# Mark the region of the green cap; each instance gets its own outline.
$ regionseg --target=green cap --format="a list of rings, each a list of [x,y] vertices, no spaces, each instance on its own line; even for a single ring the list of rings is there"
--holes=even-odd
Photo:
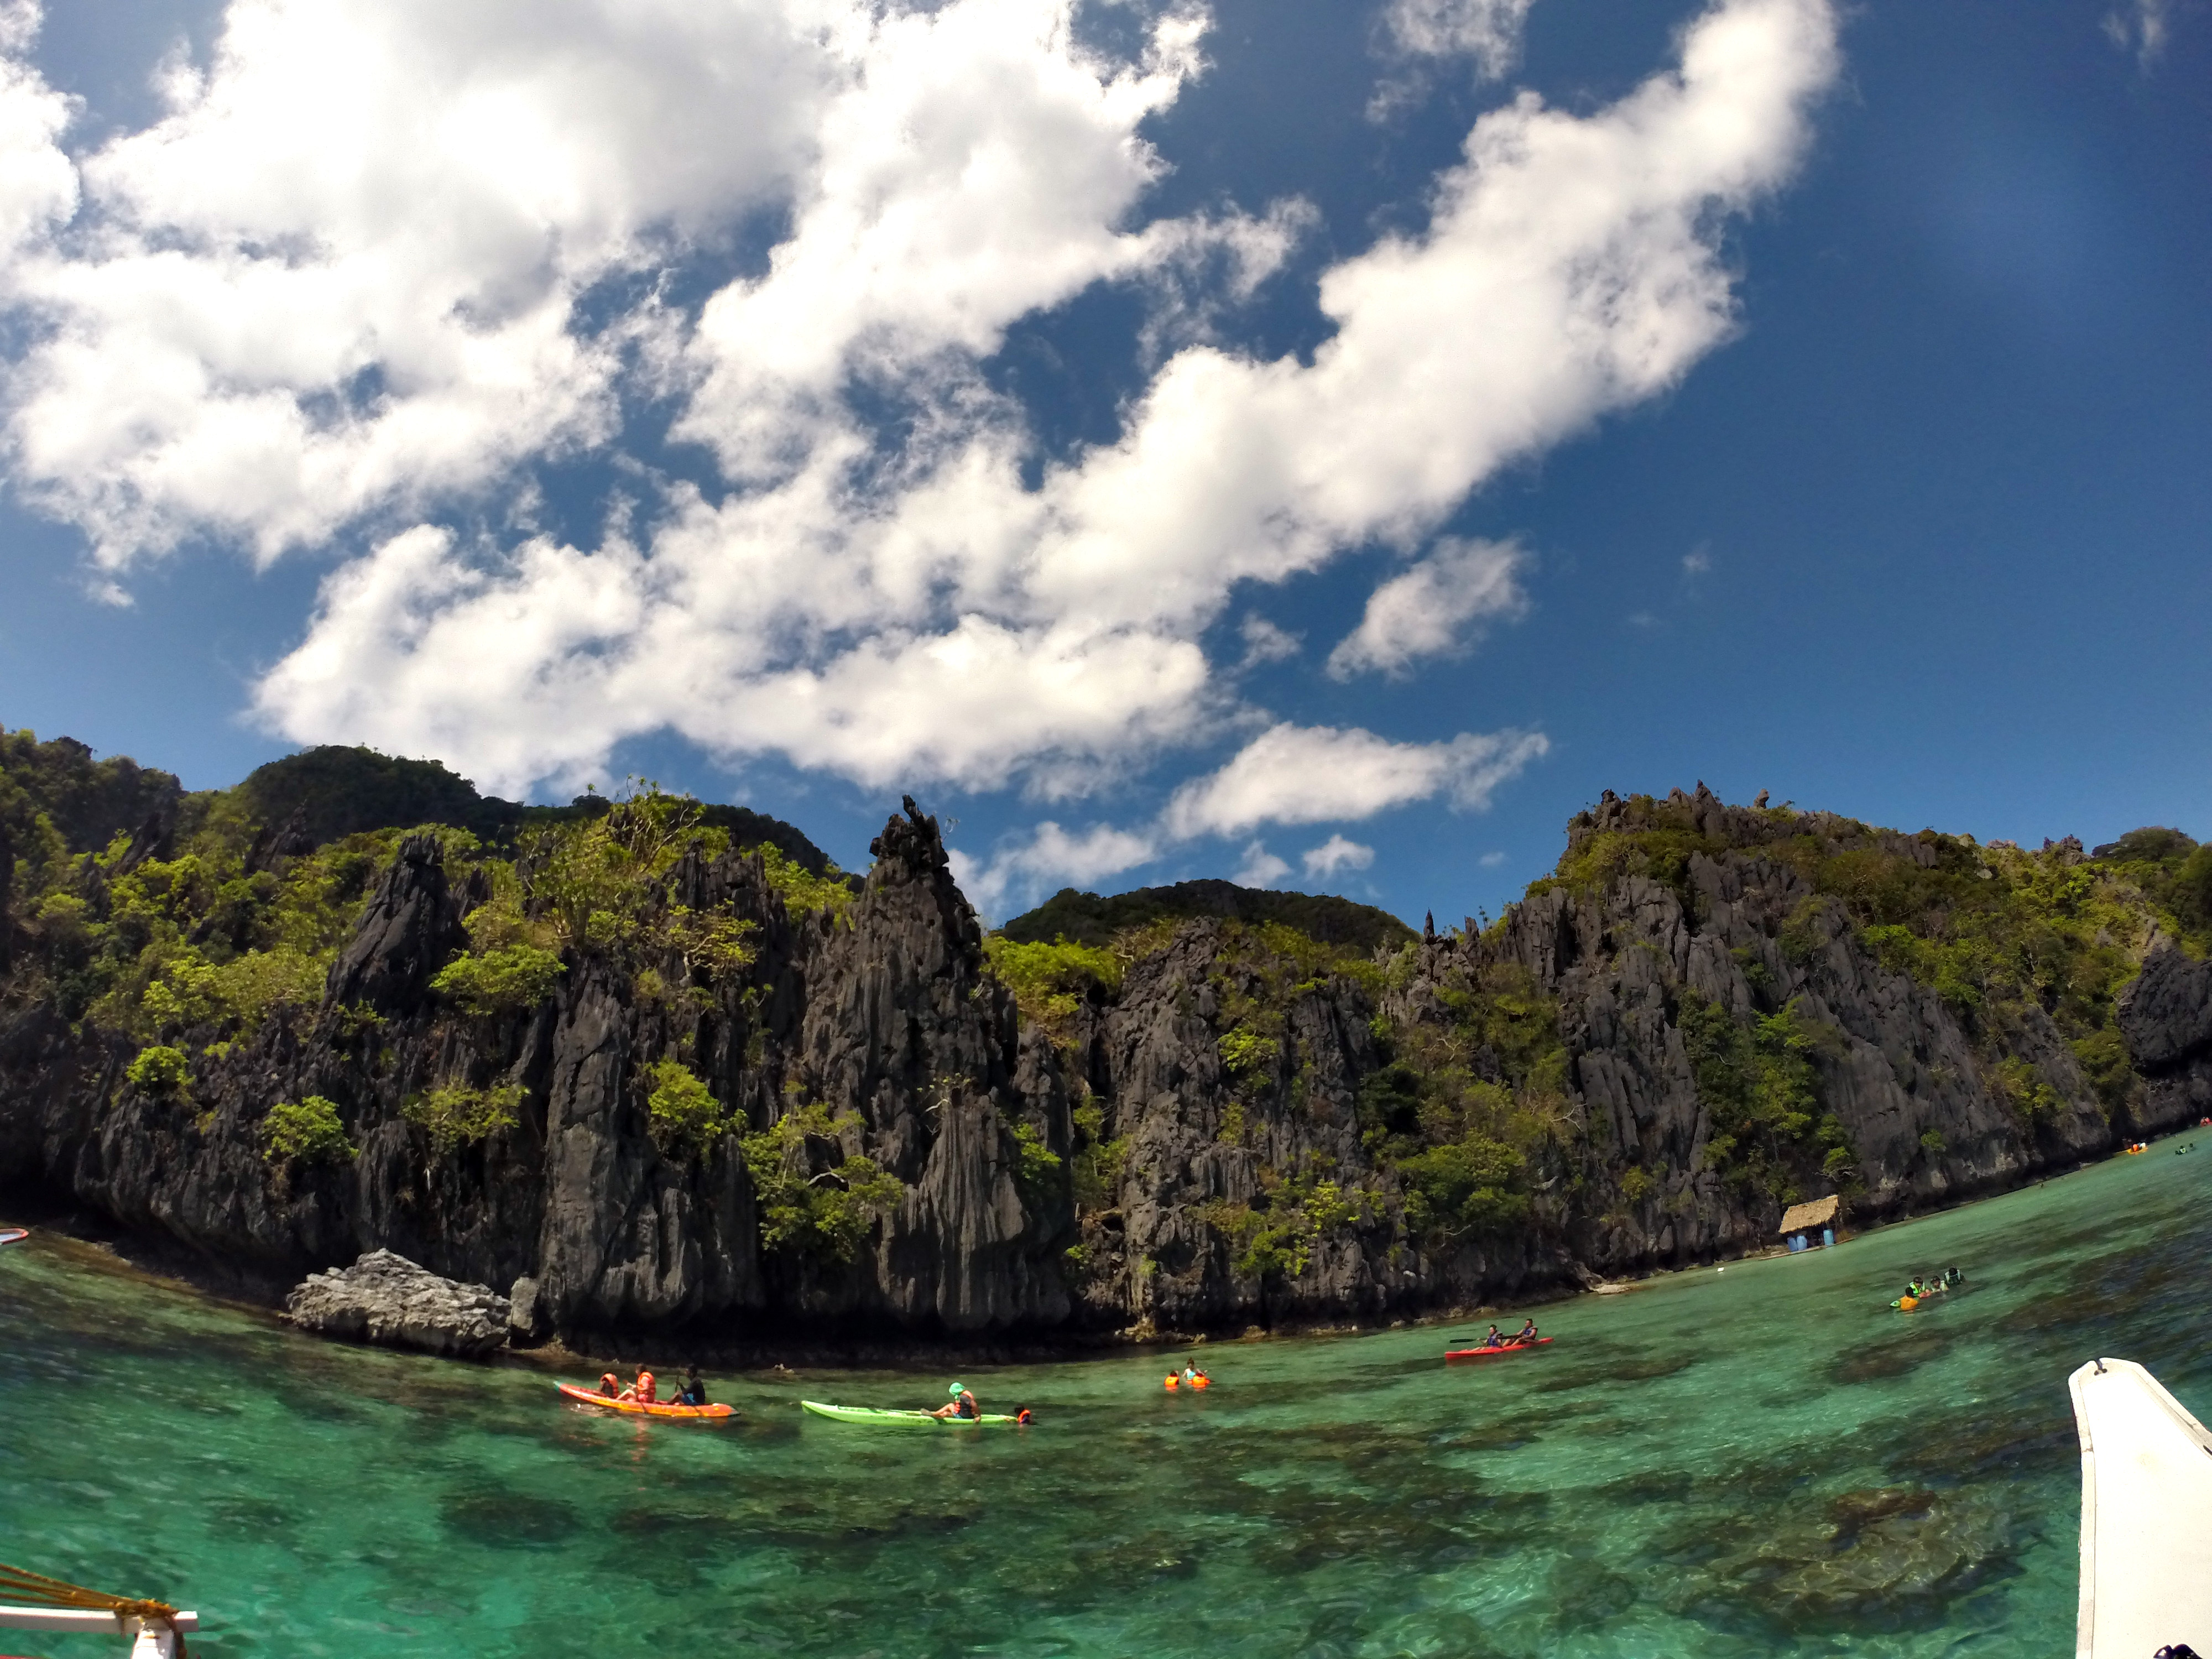
[[[963,1384],[957,1382],[950,1385],[948,1392],[951,1397],[957,1398],[965,1391]]]

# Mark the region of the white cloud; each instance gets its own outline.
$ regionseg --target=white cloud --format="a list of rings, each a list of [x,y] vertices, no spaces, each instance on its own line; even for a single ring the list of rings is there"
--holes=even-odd
[[[1443,541],[1431,554],[1371,592],[1360,626],[1336,647],[1327,661],[1329,674],[1340,681],[1363,671],[1379,671],[1395,677],[1403,675],[1415,659],[1470,647],[1480,637],[1480,624],[1492,619],[1515,620],[1526,614],[1528,600],[1518,580],[1528,560],[1514,544],[1453,540]]]
[[[2171,0],[2130,0],[2108,12],[2102,22],[2106,33],[2118,48],[2136,54],[2140,70],[2147,75],[2166,46],[2171,28]]]
[[[1454,806],[1483,811],[1492,791],[1547,750],[1547,741],[1535,733],[1468,734],[1444,744],[1399,744],[1359,730],[1337,731],[1280,725],[1256,738],[1218,771],[1179,789],[1154,823],[1130,830],[1099,823],[1078,835],[1048,819],[1026,835],[1007,838],[986,860],[954,851],[955,873],[963,890],[986,914],[999,915],[1012,902],[1029,902],[1058,884],[1086,885],[1155,860],[1182,843],[1205,837],[1243,836],[1262,826],[1368,817],[1386,810],[1444,795]],[[1373,865],[1374,850],[1338,833],[1302,855],[1308,877],[1322,878]],[[1236,882],[1265,887],[1289,874],[1292,866],[1255,839],[1246,842]]]
[[[703,379],[677,431],[714,448],[732,478],[783,477],[814,446],[837,441],[852,426],[836,394],[848,373],[896,382],[963,376],[941,354],[987,355],[1011,321],[1108,277],[1133,272],[1188,247],[1188,225],[1146,235],[1115,230],[1162,167],[1137,125],[1170,102],[1197,66],[1198,19],[1172,15],[1158,25],[1144,64],[1123,67],[1090,58],[1073,41],[1073,6],[1025,0],[961,0],[933,9],[884,14],[849,84],[822,112],[818,158],[802,185],[793,235],[776,248],[767,276],[726,288],[707,304],[691,350]]]
[[[1270,662],[1285,660],[1297,656],[1301,649],[1303,635],[1286,630],[1255,613],[1248,613],[1242,621],[1239,632],[1245,644],[1245,653],[1237,665],[1240,670]]]
[[[1548,750],[1548,741],[1540,733],[1508,731],[1490,734],[1464,734],[1446,743],[1395,743],[1359,728],[1303,727],[1284,722],[1259,735],[1218,771],[1179,787],[1162,817],[1166,828],[1177,837],[1239,834],[1266,823],[1292,824],[1364,818],[1382,811],[1443,796],[1457,808],[1484,810],[1492,792]]]
[[[998,850],[988,861],[979,861],[958,849],[950,853],[956,878],[965,895],[986,915],[998,916],[1012,894],[1031,897],[1056,884],[1088,888],[1106,878],[1151,861],[1160,850],[1154,838],[1147,833],[1126,831],[1102,824],[1074,836],[1050,819],[1038,824],[1030,834]]]
[[[1372,866],[1375,855],[1373,848],[1352,842],[1338,833],[1323,843],[1304,853],[1302,861],[1309,878],[1324,879],[1334,877],[1340,871],[1346,869],[1365,870]]]
[[[70,100],[47,86],[36,72],[11,58],[0,58],[0,258],[73,214],[76,203],[76,173],[58,143],[72,114]],[[27,47],[40,27],[40,9],[29,0],[15,0],[0,8],[0,52],[18,52]]]
[[[1526,19],[1534,0],[1391,0],[1384,15],[1385,25],[1401,52],[1427,57],[1467,56],[1473,58],[1481,74],[1493,79],[1507,75],[1518,59]]]
[[[1482,854],[1477,860],[1479,866],[1485,869],[1499,867],[1507,861],[1508,854],[1502,851],[1493,851]]]
[[[1284,860],[1268,852],[1261,842],[1255,840],[1248,844],[1243,850],[1242,866],[1230,879],[1238,885],[1267,889],[1291,872],[1291,866]]]
[[[1196,21],[1170,15],[1134,63],[1101,60],[1074,40],[1070,0],[961,0],[904,11],[853,0],[234,1],[206,73],[176,75],[169,117],[82,160],[83,203],[64,236],[39,234],[70,199],[52,163],[0,291],[33,341],[7,385],[13,481],[45,511],[82,526],[107,571],[204,533],[272,558],[295,544],[372,544],[325,580],[305,641],[256,690],[261,719],[284,735],[436,754],[503,791],[590,771],[623,738],[670,728],[729,758],[768,752],[871,783],[944,781],[1065,797],[1126,775],[1235,712],[1199,641],[1246,581],[1279,582],[1375,541],[1412,549],[1497,469],[1674,383],[1734,326],[1723,223],[1788,177],[1835,56],[1826,0],[1723,0],[1683,34],[1681,61],[1610,106],[1576,114],[1524,95],[1478,121],[1417,235],[1393,234],[1323,273],[1319,301],[1335,331],[1306,358],[1261,359],[1208,338],[1179,347],[1128,406],[1121,434],[1024,477],[1034,434],[980,370],[1013,320],[1104,280],[1170,285],[1215,267],[1227,302],[1274,267],[1303,219],[1297,208],[1146,223],[1145,194],[1162,167],[1140,131],[1198,71]],[[548,459],[621,453],[641,404],[656,399],[713,461],[701,486],[653,484],[632,533],[585,549],[539,538],[501,547],[453,526],[501,520]],[[693,323],[657,297],[668,282],[699,279],[740,221],[783,210],[791,227],[762,272],[726,283]],[[1459,758],[1398,766],[1397,799],[1456,791],[1480,763],[1360,733],[1372,745]],[[52,142],[33,77],[29,155]]]
[[[1686,577],[1693,578],[1708,574],[1712,570],[1714,562],[1709,547],[1702,544],[1683,556],[1681,562],[1682,570]]]

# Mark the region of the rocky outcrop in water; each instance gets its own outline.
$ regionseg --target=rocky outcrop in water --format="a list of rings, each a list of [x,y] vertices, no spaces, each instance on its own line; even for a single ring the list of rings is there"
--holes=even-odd
[[[481,1285],[465,1285],[441,1278],[387,1249],[364,1254],[353,1266],[312,1275],[293,1290],[286,1300],[286,1315],[295,1324],[319,1334],[455,1357],[478,1358],[506,1344],[509,1333],[509,1302]]]

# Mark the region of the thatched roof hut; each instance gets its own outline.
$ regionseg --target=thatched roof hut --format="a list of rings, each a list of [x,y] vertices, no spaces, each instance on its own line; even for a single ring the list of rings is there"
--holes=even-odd
[[[1784,1212],[1778,1231],[1785,1236],[1831,1225],[1838,1213],[1840,1196],[1832,1194],[1823,1198],[1792,1206]]]

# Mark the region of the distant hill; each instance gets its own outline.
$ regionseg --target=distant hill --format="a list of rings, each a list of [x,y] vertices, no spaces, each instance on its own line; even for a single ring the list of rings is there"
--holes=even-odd
[[[465,828],[489,841],[505,842],[521,828],[597,815],[608,808],[606,798],[585,794],[564,807],[536,806],[480,794],[472,784],[437,761],[392,757],[364,747],[321,745],[259,767],[237,787],[256,817],[273,826],[287,824],[297,813],[305,838],[318,845],[363,831],[435,823]],[[773,845],[793,863],[818,876],[827,872],[828,856],[794,826],[744,807],[708,803],[702,807],[704,823],[727,830],[737,846]]]
[[[1383,910],[1339,897],[1249,888],[1218,879],[1202,879],[1104,896],[1066,888],[1042,905],[1005,924],[1000,933],[1018,943],[1049,943],[1060,938],[1093,947],[1105,945],[1117,933],[1164,917],[1213,916],[1248,922],[1278,922],[1325,943],[1364,950],[1408,943],[1418,936],[1405,923]]]

